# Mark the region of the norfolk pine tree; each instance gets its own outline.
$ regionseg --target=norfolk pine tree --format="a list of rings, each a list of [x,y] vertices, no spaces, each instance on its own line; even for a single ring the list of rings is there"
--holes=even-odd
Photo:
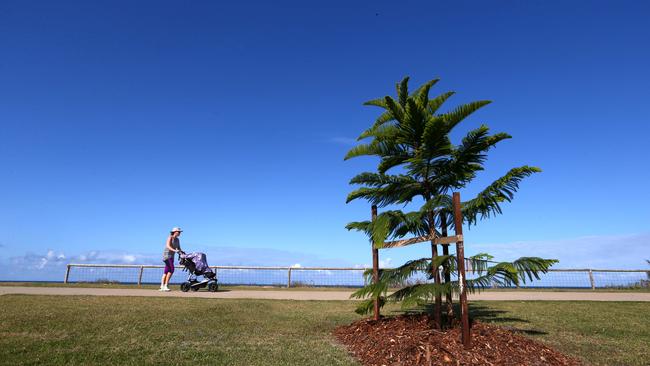
[[[455,93],[447,92],[430,99],[429,92],[438,79],[431,80],[409,95],[407,77],[397,84],[397,100],[389,96],[364,103],[384,109],[372,126],[361,134],[357,140],[370,140],[351,149],[344,159],[362,156],[375,156],[380,159],[376,172],[363,172],[353,178],[349,183],[362,186],[348,195],[347,202],[360,198],[380,207],[392,205],[415,206],[419,208],[413,211],[389,210],[380,213],[375,220],[349,223],[345,228],[366,232],[375,248],[381,248],[387,239],[398,239],[407,236],[440,236],[453,227],[451,191],[464,189],[483,169],[488,150],[511,136],[505,133],[490,134],[487,125],[469,131],[458,145],[452,144],[450,134],[467,117],[490,102],[478,101],[459,106],[446,113],[438,113],[445,101]],[[432,257],[416,259],[394,269],[381,269],[379,282],[370,284],[353,294],[359,298],[371,297],[359,305],[358,312],[369,313],[374,299],[378,299],[382,305],[387,301],[401,301],[403,306],[434,302],[434,318],[437,326],[441,325],[441,297],[446,294],[448,321],[451,316],[451,294],[458,291],[458,281],[451,281],[450,273],[456,270],[455,256],[448,253],[448,246],[443,246],[444,254],[439,256],[436,245],[431,241]],[[539,273],[545,273],[556,260],[528,257],[524,257],[510,263],[504,262],[489,266],[490,255],[481,254],[469,258],[473,269],[481,276],[466,282],[470,291],[480,290],[494,283],[505,285],[518,284],[526,279],[539,278]],[[541,170],[535,167],[523,166],[511,170],[484,189],[474,198],[461,204],[463,221],[474,226],[478,220],[502,213],[500,204],[512,200],[521,180]],[[432,283],[421,283],[403,286],[404,282],[418,272],[427,272]],[[402,287],[388,297],[388,289],[397,286]],[[439,274],[441,266],[445,275],[443,282]]]

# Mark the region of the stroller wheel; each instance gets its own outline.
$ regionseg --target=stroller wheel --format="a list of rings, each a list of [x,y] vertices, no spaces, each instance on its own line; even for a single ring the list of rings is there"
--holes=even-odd
[[[211,292],[217,292],[218,290],[218,284],[215,282],[213,282],[209,284],[208,289]]]
[[[186,292],[188,292],[191,286],[192,285],[188,282],[185,282],[181,284],[181,291]]]

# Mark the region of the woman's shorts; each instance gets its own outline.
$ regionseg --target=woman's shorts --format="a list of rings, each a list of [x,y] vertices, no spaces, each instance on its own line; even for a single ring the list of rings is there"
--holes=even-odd
[[[175,272],[174,271],[174,262],[173,258],[169,258],[163,261],[165,263],[164,274],[171,273]]]

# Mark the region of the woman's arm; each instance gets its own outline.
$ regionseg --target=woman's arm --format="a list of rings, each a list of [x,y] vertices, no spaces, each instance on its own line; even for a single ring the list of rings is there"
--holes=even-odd
[[[176,252],[176,249],[173,248],[171,244],[172,244],[172,236],[169,236],[166,243],[166,248],[171,251],[174,252]]]

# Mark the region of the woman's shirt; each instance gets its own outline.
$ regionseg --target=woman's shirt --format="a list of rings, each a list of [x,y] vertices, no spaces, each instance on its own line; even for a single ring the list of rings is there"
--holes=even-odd
[[[169,250],[169,249],[165,243],[165,247],[163,253],[163,260],[172,259],[173,261],[175,253],[176,252]],[[180,248],[180,243],[179,238],[172,238],[171,245],[171,247],[177,250]]]

